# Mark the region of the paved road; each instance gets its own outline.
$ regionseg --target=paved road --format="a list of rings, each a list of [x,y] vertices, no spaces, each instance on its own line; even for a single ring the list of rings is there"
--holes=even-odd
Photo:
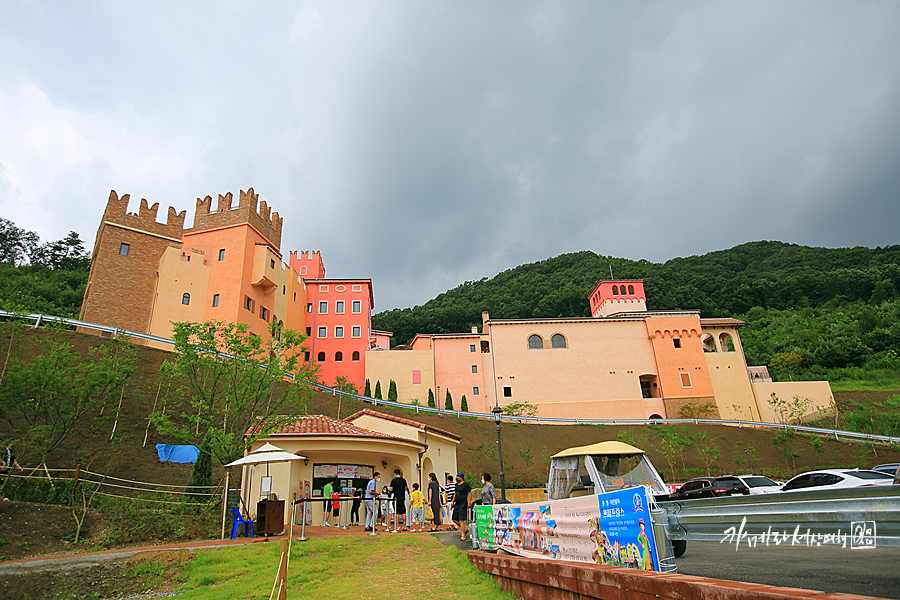
[[[827,593],[845,593],[896,599],[900,599],[900,548],[855,549],[835,547],[779,546],[748,548],[744,545],[735,552],[735,544],[689,541],[685,555],[676,560],[678,573],[683,574],[823,591]]]

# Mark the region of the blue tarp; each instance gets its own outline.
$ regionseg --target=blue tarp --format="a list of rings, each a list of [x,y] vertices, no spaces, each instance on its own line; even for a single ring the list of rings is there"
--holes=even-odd
[[[190,463],[195,463],[198,455],[198,447],[191,445],[181,445],[157,444],[156,448],[161,462]]]

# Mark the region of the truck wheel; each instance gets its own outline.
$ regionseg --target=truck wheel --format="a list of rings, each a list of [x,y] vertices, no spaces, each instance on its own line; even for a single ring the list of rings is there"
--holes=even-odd
[[[687,544],[686,540],[674,540],[672,541],[674,557],[679,558],[684,554],[686,550]]]

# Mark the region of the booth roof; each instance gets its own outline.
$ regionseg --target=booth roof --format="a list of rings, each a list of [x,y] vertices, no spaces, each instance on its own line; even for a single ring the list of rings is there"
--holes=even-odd
[[[438,428],[401,417],[378,412],[366,408],[346,418],[345,421],[350,422],[361,416],[369,416],[410,426],[433,432],[460,441],[462,436]]]
[[[330,436],[376,438],[412,443],[423,447],[427,445],[411,439],[382,433],[361,427],[345,421],[336,419],[323,415],[302,416],[297,420],[263,437],[278,436]]]

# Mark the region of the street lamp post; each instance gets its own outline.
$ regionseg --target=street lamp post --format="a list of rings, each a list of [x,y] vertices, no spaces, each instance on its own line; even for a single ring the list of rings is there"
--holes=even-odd
[[[497,435],[498,447],[499,465],[500,469],[499,472],[501,491],[501,498],[504,504],[507,502],[505,492],[505,480],[503,466],[501,435],[501,420],[503,411],[496,403],[491,412],[497,427]]]

